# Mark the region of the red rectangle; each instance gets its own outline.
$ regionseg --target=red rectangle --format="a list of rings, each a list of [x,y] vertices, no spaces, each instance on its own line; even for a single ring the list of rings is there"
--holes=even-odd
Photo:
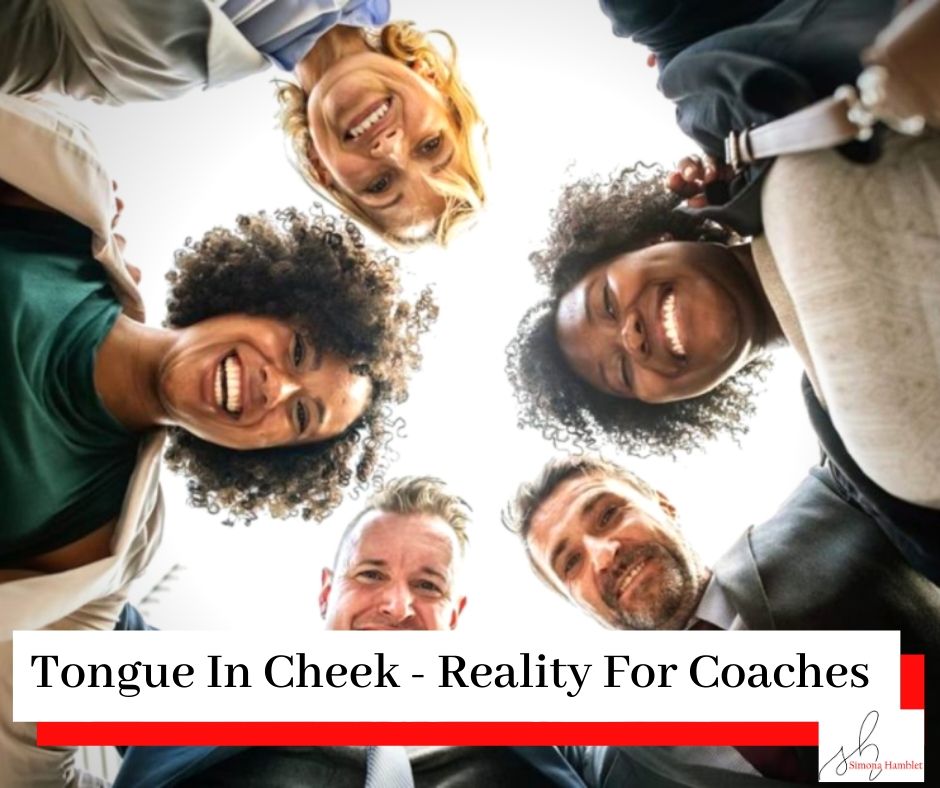
[[[925,662],[923,654],[901,654],[900,684],[900,709],[924,709]]]
[[[818,723],[814,722],[136,722],[46,722],[37,724],[37,743],[41,746],[132,745],[165,746],[254,746],[273,745],[299,746],[440,745],[525,746],[584,745],[654,746],[667,745],[717,746],[722,745],[745,746],[773,745],[818,746]]]

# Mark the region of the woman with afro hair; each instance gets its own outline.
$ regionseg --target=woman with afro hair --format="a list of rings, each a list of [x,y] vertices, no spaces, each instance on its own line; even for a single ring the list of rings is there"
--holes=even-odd
[[[507,369],[520,409],[520,420],[557,443],[570,442],[585,450],[605,442],[637,456],[695,450],[719,434],[741,435],[754,409],[754,396],[768,366],[767,352],[789,342],[806,367],[803,389],[811,421],[844,494],[871,510],[917,567],[940,554],[940,484],[936,413],[940,405],[940,374],[934,353],[940,279],[936,275],[936,219],[929,206],[906,198],[902,186],[940,169],[940,145],[930,136],[916,139],[891,138],[876,166],[860,167],[829,151],[778,160],[764,187],[765,233],[746,239],[677,205],[716,172],[715,162],[689,158],[675,172],[639,165],[609,178],[582,179],[564,189],[545,249],[530,256],[538,279],[549,287],[549,296],[527,311],[507,352]],[[860,195],[865,196],[865,222],[859,222]],[[894,230],[903,224],[910,234],[899,239]]]
[[[348,220],[290,210],[239,217],[233,229],[215,228],[176,252],[164,328],[144,324],[141,299],[110,224],[116,199],[84,133],[41,105],[6,96],[0,102],[0,120],[11,132],[11,149],[0,155],[0,360],[7,371],[1,384],[0,496],[6,508],[0,532],[0,572],[67,572],[109,557],[126,520],[148,521],[154,537],[161,508],[154,475],[164,441],[167,466],[187,476],[191,504],[247,521],[266,511],[273,516],[322,520],[341,502],[344,490],[362,488],[383,470],[384,453],[395,429],[390,407],[406,399],[408,378],[421,362],[418,341],[437,314],[428,290],[412,302],[402,295],[395,258],[366,247],[359,230]],[[60,161],[59,169],[40,171],[38,160]],[[84,204],[75,198],[81,188],[90,193]]]

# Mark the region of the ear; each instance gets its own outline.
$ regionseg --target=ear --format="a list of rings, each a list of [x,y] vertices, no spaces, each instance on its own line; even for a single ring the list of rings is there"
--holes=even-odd
[[[665,495],[661,491],[656,491],[656,496],[657,502],[660,507],[672,521],[676,521],[677,517],[677,509]]]
[[[331,174],[324,164],[317,151],[312,140],[309,140],[307,147],[307,158],[316,180],[325,187],[333,187],[333,180]]]
[[[331,590],[333,573],[329,568],[323,568],[321,576],[321,590],[319,596],[319,605],[321,616],[325,620],[328,606],[329,595]]]
[[[459,618],[463,611],[466,604],[467,598],[466,596],[461,596],[452,611],[449,627],[452,630],[456,628]]]
[[[437,85],[437,74],[431,65],[425,60],[421,59],[417,59],[410,64],[410,67],[421,77],[435,85]]]

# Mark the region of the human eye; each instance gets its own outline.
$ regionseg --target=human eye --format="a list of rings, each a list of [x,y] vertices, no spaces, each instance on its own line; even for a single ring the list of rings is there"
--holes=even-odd
[[[571,551],[564,560],[561,569],[561,574],[563,579],[569,578],[577,568],[581,560],[581,554],[577,551]]]
[[[388,173],[384,173],[373,180],[366,186],[365,191],[370,194],[380,194],[388,190],[392,182],[392,178]]]
[[[377,569],[363,569],[356,573],[355,578],[366,583],[373,583],[380,582],[383,578],[382,572]]]
[[[294,403],[294,413],[298,434],[303,435],[306,431],[307,427],[309,424],[309,411],[305,403],[299,400]]]
[[[609,284],[605,282],[602,290],[604,311],[610,319],[616,319],[616,313],[612,293]]]
[[[306,344],[304,339],[299,332],[295,332],[293,336],[293,341],[291,354],[293,363],[296,369],[300,367],[306,355]]]
[[[598,521],[598,525],[601,530],[605,529],[615,522],[616,518],[623,508],[620,504],[610,504],[602,508]]]
[[[439,132],[437,135],[423,140],[419,143],[418,152],[426,156],[432,155],[439,150],[443,142],[443,132]]]
[[[443,595],[443,589],[436,583],[430,580],[424,579],[416,582],[415,586],[417,590],[423,593],[433,595]]]

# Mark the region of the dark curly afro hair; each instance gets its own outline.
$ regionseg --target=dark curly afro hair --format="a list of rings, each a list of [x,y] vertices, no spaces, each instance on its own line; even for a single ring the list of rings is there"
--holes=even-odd
[[[538,280],[549,287],[550,296],[529,309],[521,320],[516,335],[507,348],[506,370],[519,408],[519,424],[537,429],[557,447],[568,444],[582,450],[598,449],[602,444],[612,445],[634,456],[668,455],[700,449],[704,442],[726,432],[737,438],[747,430],[746,421],[754,412],[753,399],[771,365],[767,357],[759,357],[706,395],[661,405],[620,398],[598,391],[572,373],[556,340],[555,318],[560,298],[593,268],[615,256],[650,245],[666,234],[673,240],[727,242],[734,240],[733,232],[675,209],[680,199],[665,187],[665,174],[660,167],[639,164],[612,176],[585,178],[566,186],[552,217],[552,226],[544,249],[529,256]]]
[[[429,290],[423,291],[414,305],[402,298],[396,258],[366,248],[360,232],[350,221],[329,216],[318,208],[310,215],[291,209],[238,217],[235,231],[217,227],[176,252],[175,269],[166,275],[171,284],[166,324],[181,328],[218,315],[238,313],[272,317],[288,322],[327,350],[351,360],[351,369],[372,379],[372,398],[364,413],[340,436],[312,444],[244,451],[238,451],[210,444],[181,429],[172,427],[166,457],[169,467],[189,476],[190,503],[215,512],[224,508],[237,519],[250,522],[264,508],[273,516],[323,520],[342,500],[344,487],[364,488],[370,480],[381,481],[388,441],[402,426],[391,416],[390,405],[407,399],[407,380],[422,361],[417,341],[438,315]]]

